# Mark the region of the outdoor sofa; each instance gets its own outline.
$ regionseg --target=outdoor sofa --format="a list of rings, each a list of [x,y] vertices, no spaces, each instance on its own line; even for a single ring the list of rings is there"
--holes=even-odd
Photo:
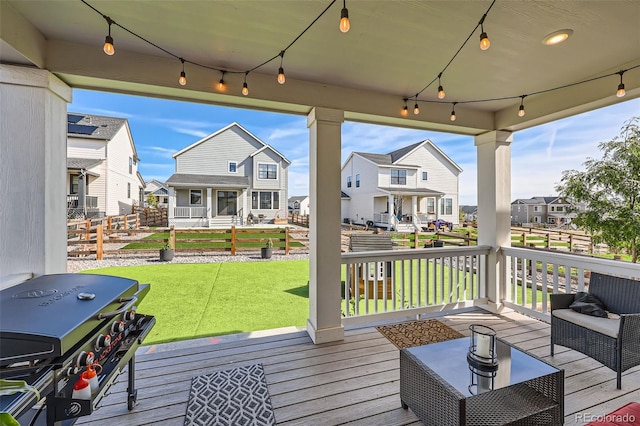
[[[588,294],[597,298],[604,304],[608,317],[600,317],[578,312],[570,308],[576,298],[576,294],[552,294],[550,299],[551,303],[551,341],[550,350],[553,357],[555,344],[565,346],[580,352],[600,362],[617,373],[617,389],[621,388],[621,373],[640,364],[640,281],[592,272],[588,288]]]

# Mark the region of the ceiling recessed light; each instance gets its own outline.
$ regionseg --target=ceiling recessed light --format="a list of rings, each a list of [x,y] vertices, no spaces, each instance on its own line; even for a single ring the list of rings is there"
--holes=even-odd
[[[549,34],[543,38],[542,43],[546,45],[556,45],[563,42],[569,38],[573,34],[573,30],[569,29],[564,29],[553,32]]]

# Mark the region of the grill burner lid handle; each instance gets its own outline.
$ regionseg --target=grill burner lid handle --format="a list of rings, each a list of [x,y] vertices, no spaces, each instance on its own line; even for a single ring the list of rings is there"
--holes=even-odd
[[[83,351],[78,355],[77,362],[77,366],[81,368],[81,367],[88,366],[94,363],[94,356],[93,352],[87,352]]]
[[[131,297],[127,298],[121,298],[117,301],[122,302],[128,302],[126,305],[115,311],[103,313],[100,313],[96,316],[99,320],[111,318],[115,317],[121,314],[126,311],[133,306],[136,302],[138,298],[138,293],[137,293]]]

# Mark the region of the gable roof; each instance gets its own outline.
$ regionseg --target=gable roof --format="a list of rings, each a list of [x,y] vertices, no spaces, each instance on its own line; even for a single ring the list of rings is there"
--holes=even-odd
[[[461,209],[463,213],[468,214],[472,214],[477,213],[477,206],[473,205],[464,205],[459,207]]]
[[[425,139],[425,140],[396,150],[386,154],[380,154],[360,152],[353,152],[352,155],[356,154],[380,166],[384,166],[401,165],[409,167],[414,167],[418,168],[420,166],[414,165],[406,165],[401,163],[402,160],[417,149],[425,145],[429,145],[447,161],[460,172],[464,171],[458,165],[429,139]]]
[[[297,201],[300,202],[309,197],[305,195],[306,196],[293,196],[289,198],[288,202],[293,202]]]
[[[86,169],[90,168],[104,160],[99,159],[81,158],[67,158],[67,169]]]
[[[67,133],[68,137],[76,137],[88,139],[97,139],[110,141],[128,120],[122,118],[110,117],[77,113],[67,113]]]
[[[173,154],[172,159],[195,147],[234,127],[236,127],[245,133],[256,141],[263,146],[249,156],[253,156],[266,149],[269,149],[282,158],[286,163],[291,164],[291,162],[279,152],[276,149],[262,141],[246,129],[236,122],[234,122],[221,129],[206,136],[192,144]]]

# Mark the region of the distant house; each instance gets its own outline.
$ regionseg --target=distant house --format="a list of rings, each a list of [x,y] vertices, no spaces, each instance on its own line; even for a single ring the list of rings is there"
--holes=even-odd
[[[459,207],[462,213],[464,221],[472,221],[477,220],[477,206],[464,205]]]
[[[163,183],[154,179],[146,183],[144,190],[144,201],[146,205],[148,195],[153,194],[156,198],[158,207],[162,207],[166,208],[168,205],[168,190],[167,186]]]
[[[454,162],[430,140],[425,140],[386,154],[355,152],[351,153],[342,167],[342,191],[348,198],[343,197],[343,220],[359,224],[367,224],[399,230],[409,231],[426,227],[427,222],[439,219],[455,224],[459,223],[458,206],[458,179],[462,169]]]
[[[79,217],[117,215],[130,213],[134,204],[141,205],[144,183],[137,167],[139,160],[127,119],[76,113],[68,113],[67,118],[67,201],[68,217]]]
[[[254,217],[254,221],[265,222],[272,222],[275,217],[287,217],[287,192],[289,160],[274,148],[260,140],[239,124],[234,122],[173,154],[176,164],[176,172],[166,182],[169,191],[168,204],[169,223],[179,227],[221,227],[244,224],[249,213]]]
[[[561,226],[569,224],[576,214],[568,211],[574,206],[570,202],[561,197],[555,196],[538,196],[528,199],[518,199],[511,203],[511,224],[530,223],[535,223],[546,224],[556,226]],[[579,210],[584,210],[583,206],[576,206]]]
[[[289,210],[294,213],[302,215],[309,215],[309,196],[294,196],[289,198],[288,202]]]

